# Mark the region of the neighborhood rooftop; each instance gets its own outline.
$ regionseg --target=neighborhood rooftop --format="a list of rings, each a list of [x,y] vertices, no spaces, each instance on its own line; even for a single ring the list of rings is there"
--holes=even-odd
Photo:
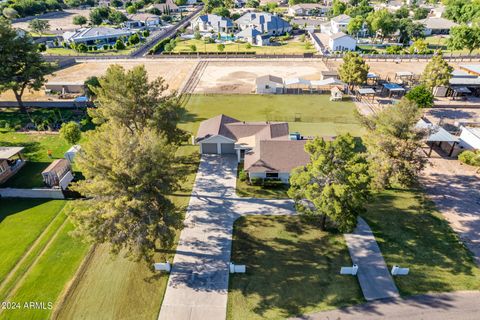
[[[8,159],[17,154],[21,152],[24,148],[22,147],[1,147],[0,145],[0,159],[3,160]]]

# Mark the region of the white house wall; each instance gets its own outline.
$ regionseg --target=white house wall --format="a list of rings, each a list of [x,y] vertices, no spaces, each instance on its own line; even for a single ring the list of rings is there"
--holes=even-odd
[[[476,135],[468,129],[463,127],[459,138],[460,142],[459,141],[460,146],[466,149],[475,149],[480,150],[480,137]]]

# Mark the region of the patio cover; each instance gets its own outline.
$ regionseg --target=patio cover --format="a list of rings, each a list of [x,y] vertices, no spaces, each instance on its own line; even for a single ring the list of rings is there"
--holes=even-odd
[[[310,82],[312,86],[320,86],[339,85],[345,85],[345,83],[332,77],[333,78],[328,78],[321,80],[313,80]]]
[[[452,88],[455,92],[460,93],[471,93],[471,90],[466,87],[454,87]]]
[[[308,80],[303,79],[299,78],[288,78],[290,79],[285,79],[285,85],[304,85],[310,85],[311,82]]]
[[[367,78],[370,79],[379,78],[379,75],[378,75],[374,73],[370,73],[370,72],[367,74]]]
[[[361,88],[356,91],[361,95],[375,94],[375,90],[371,88]]]
[[[0,147],[0,159],[4,160],[8,159],[17,154],[21,152],[24,148],[22,147]]]
[[[397,77],[406,77],[413,76],[413,73],[408,71],[399,71],[395,73]]]
[[[429,134],[426,140],[428,142],[458,142],[459,138],[451,134],[440,126],[426,121],[424,119],[420,119],[416,124],[415,128],[419,130],[427,130]]]
[[[395,92],[405,91],[405,89],[399,85],[394,83],[386,83],[382,85],[384,86],[383,87],[390,91]]]

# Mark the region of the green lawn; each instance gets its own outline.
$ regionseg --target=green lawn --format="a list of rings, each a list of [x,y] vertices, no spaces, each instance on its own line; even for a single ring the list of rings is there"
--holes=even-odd
[[[242,121],[285,121],[289,122],[291,132],[297,131],[306,136],[333,136],[349,132],[354,136],[359,136],[363,135],[363,130],[354,115],[355,106],[353,102],[349,101],[333,102],[329,100],[329,95],[255,95],[192,95],[186,106],[189,113],[182,127],[196,134],[200,121],[210,118],[222,113]],[[295,121],[296,116],[299,121]]]
[[[0,284],[8,273],[22,257],[32,244],[61,210],[65,204],[65,201],[57,200],[41,200],[35,199],[29,200],[25,199],[21,200],[15,199],[0,199],[0,275]]]
[[[446,221],[430,202],[425,200],[422,192],[417,190],[408,191],[404,190],[392,190],[381,193],[369,206],[368,211],[364,216],[374,232],[389,269],[394,265],[411,268],[408,276],[395,278],[398,288],[403,295],[411,295],[429,292],[440,292],[462,290],[480,290],[480,270],[475,264],[468,250],[459,242],[459,238]]]
[[[0,146],[24,146],[23,154],[27,160],[26,165],[15,175],[2,185],[2,187],[25,188],[44,187],[41,173],[54,159],[63,158],[65,152],[70,146],[57,134],[24,133],[9,131],[0,131]],[[48,158],[47,150],[52,150],[52,158]]]
[[[243,168],[243,164],[240,164],[237,171],[236,188],[236,194],[241,197],[267,198],[268,199],[280,199],[289,198],[287,193],[289,186],[285,184],[273,187],[265,186],[257,186],[249,184],[248,181],[241,181],[238,176],[240,172]]]
[[[456,54],[469,54],[469,52],[467,49],[459,50],[449,50],[447,46],[448,36],[443,36],[433,35],[435,36],[430,36],[425,38],[425,41],[429,44],[429,48],[434,49],[441,49],[447,55],[451,53]],[[480,49],[477,49],[472,52],[472,54],[478,54],[480,53]]]
[[[257,54],[292,54],[315,53],[316,50],[312,44],[309,48],[306,48],[305,42],[301,42],[297,40],[291,40],[277,45],[263,46],[252,46],[248,49],[246,43],[233,43],[225,44],[224,52],[254,52]],[[189,39],[191,40],[182,40],[178,42],[173,51],[174,52],[192,52],[190,46],[195,44],[197,52],[219,52],[217,43],[207,44],[202,40]]]
[[[324,310],[364,302],[356,277],[339,275],[340,266],[352,265],[343,235],[338,233],[322,232],[315,226],[305,222],[299,217],[250,216],[241,218],[235,222],[232,250],[232,262],[247,265],[247,274],[231,274],[228,301],[228,319],[282,319],[316,311]]]
[[[47,319],[51,314],[57,300],[65,288],[65,286],[72,278],[82,261],[90,246],[79,239],[71,236],[70,234],[74,229],[73,225],[68,221],[60,230],[50,245],[31,269],[15,291],[14,294],[9,297],[9,301],[27,302],[31,301],[51,303],[53,307],[52,309],[28,309],[24,308],[17,310],[8,310],[0,314],[0,319]]]

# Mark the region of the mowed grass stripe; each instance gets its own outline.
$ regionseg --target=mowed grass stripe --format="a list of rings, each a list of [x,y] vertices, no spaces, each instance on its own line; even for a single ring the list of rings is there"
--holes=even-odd
[[[53,220],[62,209],[65,204],[64,200],[22,199],[0,199],[0,262],[0,281],[1,283],[36,240]]]
[[[67,220],[61,228],[56,236],[37,261],[28,272],[18,288],[9,298],[9,301],[16,301],[22,303],[31,301],[48,303],[49,302],[55,304],[64,289],[66,284],[71,280],[82,261],[90,246],[79,239],[71,236],[70,232],[74,230],[73,224]],[[54,309],[27,309],[23,308],[16,310],[6,310],[0,314],[0,319],[48,319]]]
[[[63,209],[56,216],[35,242],[15,266],[0,285],[0,301],[4,301],[17,282],[27,271],[38,257],[42,250],[44,250],[52,238],[54,236],[65,221],[67,217]]]

